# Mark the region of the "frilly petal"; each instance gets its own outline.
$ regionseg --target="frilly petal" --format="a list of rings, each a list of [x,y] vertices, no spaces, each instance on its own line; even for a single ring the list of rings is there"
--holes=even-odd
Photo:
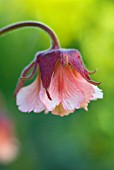
[[[21,88],[16,97],[16,102],[20,111],[25,112],[29,112],[33,111],[36,112],[40,112],[44,110],[45,108],[44,104],[43,104],[39,98],[39,81],[38,79],[40,78],[36,78],[36,79],[32,84],[25,87]]]

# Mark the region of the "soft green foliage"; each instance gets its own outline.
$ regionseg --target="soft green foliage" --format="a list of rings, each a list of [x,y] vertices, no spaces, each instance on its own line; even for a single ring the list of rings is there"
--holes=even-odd
[[[7,170],[21,170],[19,169],[36,170],[114,170],[114,164],[114,103],[114,58],[114,0],[44,0],[40,1],[34,0],[0,0],[0,27],[19,21],[28,20],[41,21],[49,25],[57,34],[63,48],[76,48],[81,51],[85,64],[89,70],[97,69],[97,73],[91,77],[96,81],[100,81],[103,83],[99,86],[104,92],[104,99],[92,102],[89,106],[89,111],[87,112],[83,110],[78,110],[68,116],[63,118],[50,114],[46,115],[43,113],[38,114],[34,113],[20,113],[15,105],[15,101],[13,98],[13,92],[22,69],[33,59],[36,52],[48,48],[49,44],[48,36],[42,31],[32,28],[16,31],[0,38],[0,88],[6,100],[8,110],[11,117],[13,117],[17,134],[21,144],[20,153],[16,161],[6,166],[0,166],[0,170],[4,169]]]

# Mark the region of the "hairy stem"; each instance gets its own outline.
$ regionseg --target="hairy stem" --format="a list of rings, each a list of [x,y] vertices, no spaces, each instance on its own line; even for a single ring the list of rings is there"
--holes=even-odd
[[[59,49],[60,47],[60,45],[56,35],[52,30],[52,29],[48,27],[49,26],[42,24],[44,23],[36,22],[29,21],[27,22],[22,22],[16,23],[5,27],[1,29],[0,30],[0,35],[2,35],[6,33],[19,28],[28,27],[33,27],[40,28],[47,32],[50,37],[52,41],[52,47],[50,48],[55,49]]]

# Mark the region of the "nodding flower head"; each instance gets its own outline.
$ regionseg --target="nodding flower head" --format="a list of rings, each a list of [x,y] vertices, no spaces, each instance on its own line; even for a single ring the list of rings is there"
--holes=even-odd
[[[19,110],[23,112],[29,112],[33,111],[38,113],[44,110],[47,112],[50,111],[54,114],[62,116],[67,115],[70,113],[74,112],[75,109],[84,108],[86,111],[87,109],[88,104],[91,100],[95,100],[99,98],[102,98],[102,93],[100,89],[96,86],[100,84],[94,81],[88,76],[94,72],[90,72],[84,67],[79,51],[72,49],[74,50],[56,49],[48,50],[37,54],[35,59],[23,72],[16,90],[17,105],[19,106]],[[39,72],[37,77],[33,83],[32,84],[22,88],[21,89],[22,85],[27,78],[27,77],[25,77],[30,68],[33,67],[33,71],[29,77],[28,78],[31,78],[34,74],[36,72],[36,68],[38,68]]]
[[[52,46],[50,49],[37,53],[33,62],[24,69],[19,80],[15,93],[16,98],[16,102],[20,111],[25,112],[29,112],[33,111],[37,113],[41,112],[41,111],[45,110],[45,113],[52,112],[52,114],[63,116],[74,112],[75,108],[76,109],[84,108],[86,110],[88,110],[87,106],[90,101],[103,98],[103,94],[101,90],[97,87],[100,83],[93,81],[88,74],[92,74],[96,71],[91,72],[86,69],[83,63],[80,52],[74,49],[62,49],[59,44],[57,38],[54,33],[53,36],[48,29],[47,31],[48,26],[45,30],[49,33],[52,39]],[[38,74],[34,82],[27,86],[23,87],[24,81],[33,77],[36,71],[38,67]],[[27,76],[31,69],[32,70],[31,74]]]

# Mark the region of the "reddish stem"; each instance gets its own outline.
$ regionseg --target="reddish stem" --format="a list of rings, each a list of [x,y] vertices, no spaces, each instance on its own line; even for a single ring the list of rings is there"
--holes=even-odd
[[[56,35],[53,30],[46,25],[42,23],[38,22],[35,22],[29,21],[27,22],[21,22],[10,25],[5,27],[1,29],[0,30],[0,35],[2,35],[7,32],[20,28],[25,27],[35,27],[43,29],[46,33],[47,32],[50,37],[52,41],[52,47],[50,48],[55,49],[59,49],[60,47],[60,45]]]

